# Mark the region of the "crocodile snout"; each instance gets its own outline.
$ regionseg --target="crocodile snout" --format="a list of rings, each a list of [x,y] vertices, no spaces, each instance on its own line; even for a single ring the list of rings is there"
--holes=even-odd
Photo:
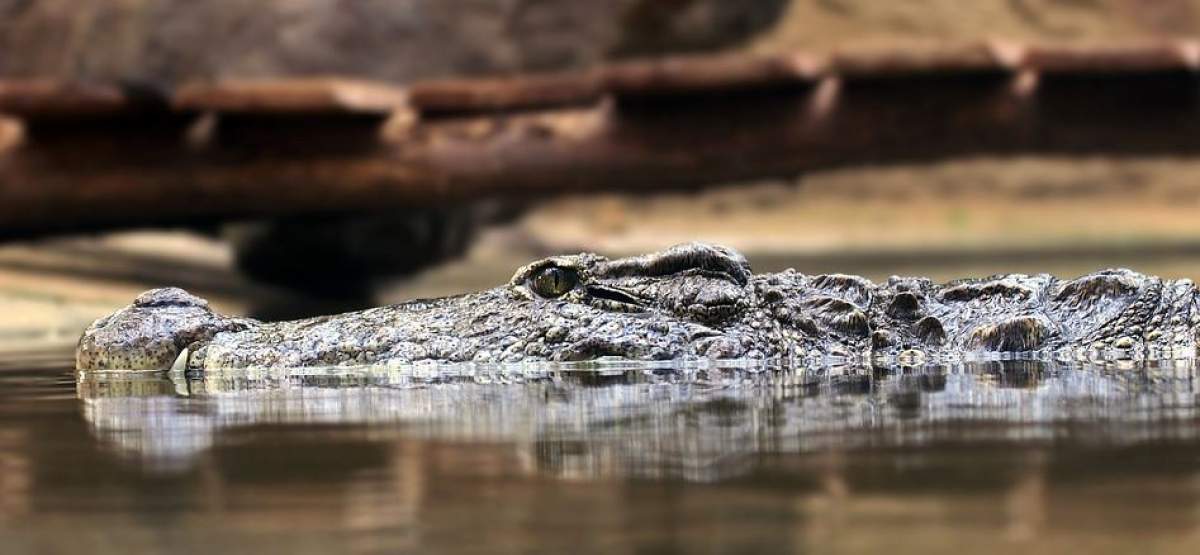
[[[168,370],[183,349],[196,342],[210,340],[216,333],[245,329],[251,321],[231,318],[214,313],[205,300],[178,288],[163,288],[145,292],[130,305],[111,315],[96,321],[86,330],[80,340],[76,354],[76,366],[78,370]]]

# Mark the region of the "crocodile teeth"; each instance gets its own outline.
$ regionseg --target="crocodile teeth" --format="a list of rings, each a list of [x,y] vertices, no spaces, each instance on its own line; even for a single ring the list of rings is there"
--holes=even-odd
[[[187,370],[187,365],[190,358],[190,349],[184,347],[180,352],[175,359],[170,368],[170,372],[179,372]]]

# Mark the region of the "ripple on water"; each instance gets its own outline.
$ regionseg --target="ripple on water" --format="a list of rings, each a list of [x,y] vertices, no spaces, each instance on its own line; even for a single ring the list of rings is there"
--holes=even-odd
[[[58,363],[2,366],[0,387],[0,536],[26,542],[15,551],[61,551],[105,544],[117,552],[195,548],[238,552],[270,548],[306,552],[336,551],[345,541],[364,551],[527,551],[534,546],[567,549],[586,537],[621,552],[674,546],[692,552],[716,545],[764,551],[846,547],[835,532],[853,530],[854,545],[972,545],[1011,549],[1011,543],[987,540],[1013,533],[1048,550],[1082,534],[1119,551],[1158,532],[1177,539],[1197,528],[1200,431],[1193,361],[1090,364],[1016,360],[902,366],[856,364],[784,369],[744,361],[733,365],[607,362],[587,365],[251,369],[194,375],[172,374],[73,373],[61,358]]]
[[[101,442],[128,456],[165,468],[187,468],[224,435],[259,425],[402,427],[408,436],[469,441],[536,442],[548,439],[606,443],[605,452],[619,452],[622,465],[596,466],[616,475],[656,474],[655,460],[688,461],[690,450],[664,453],[665,446],[699,445],[707,458],[742,458],[769,451],[804,453],[825,449],[918,444],[959,438],[995,441],[1095,441],[1127,444],[1162,439],[1192,440],[1200,435],[1194,388],[1195,365],[1191,360],[1138,363],[1127,361],[1098,364],[1013,360],[902,367],[850,365],[782,369],[747,360],[720,365],[697,361],[684,364],[607,361],[591,364],[372,366],[353,368],[247,369],[208,372],[203,375],[94,373],[80,374],[77,386],[85,417]]]

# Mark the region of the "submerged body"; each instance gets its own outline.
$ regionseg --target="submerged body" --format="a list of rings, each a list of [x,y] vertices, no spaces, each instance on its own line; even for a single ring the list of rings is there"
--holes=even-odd
[[[272,324],[216,314],[201,299],[176,288],[149,290],[128,307],[94,323],[82,336],[76,355],[80,370],[144,370],[322,366],[383,363],[573,361],[612,356],[642,360],[747,358],[792,361],[831,357],[894,357],[914,360],[1029,352],[1058,359],[1193,357],[1200,315],[1196,288],[1190,280],[1165,280],[1122,269],[1102,271],[1072,280],[1016,274],[938,284],[924,278],[893,277],[881,284],[851,275],[806,275],[793,271],[754,275],[743,255],[723,247],[695,243],[644,256],[612,260],[592,254],[546,258],[521,268],[507,285],[478,293],[381,307],[359,312]]]

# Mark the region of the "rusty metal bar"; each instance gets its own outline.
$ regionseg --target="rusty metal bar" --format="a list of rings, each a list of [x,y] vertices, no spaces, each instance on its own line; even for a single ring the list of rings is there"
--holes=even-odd
[[[934,159],[958,155],[1027,153],[1200,154],[1199,49],[1191,42],[1175,42],[1091,49],[993,44],[955,46],[929,51],[857,51],[823,57],[804,53],[738,58],[722,57],[626,62],[583,73],[418,84],[406,89],[332,79],[192,85],[154,103],[108,91],[73,97],[69,87],[0,87],[0,110],[26,119],[25,141],[0,156],[0,235],[9,237],[89,229],[185,223],[315,213],[385,210],[389,207],[439,204],[490,195],[542,196],[591,190],[692,188],[747,178],[779,177],[839,165]]]
[[[42,79],[23,80],[0,80],[0,113],[32,120],[48,118],[69,118],[107,116],[140,111],[146,107],[129,91],[116,86],[79,83],[65,83]]]
[[[485,79],[463,79],[441,80],[414,84],[409,91],[409,102],[413,109],[425,115],[460,115],[465,113],[506,111],[588,105],[599,101],[604,95],[602,76],[597,72],[571,73],[502,77]]]
[[[184,85],[172,95],[170,102],[173,109],[181,111],[206,111],[232,113],[311,115],[332,114],[373,114],[386,115],[407,105],[407,93],[403,88],[386,84],[355,80],[330,78],[309,78],[279,81],[261,80],[234,82],[194,83]]]

